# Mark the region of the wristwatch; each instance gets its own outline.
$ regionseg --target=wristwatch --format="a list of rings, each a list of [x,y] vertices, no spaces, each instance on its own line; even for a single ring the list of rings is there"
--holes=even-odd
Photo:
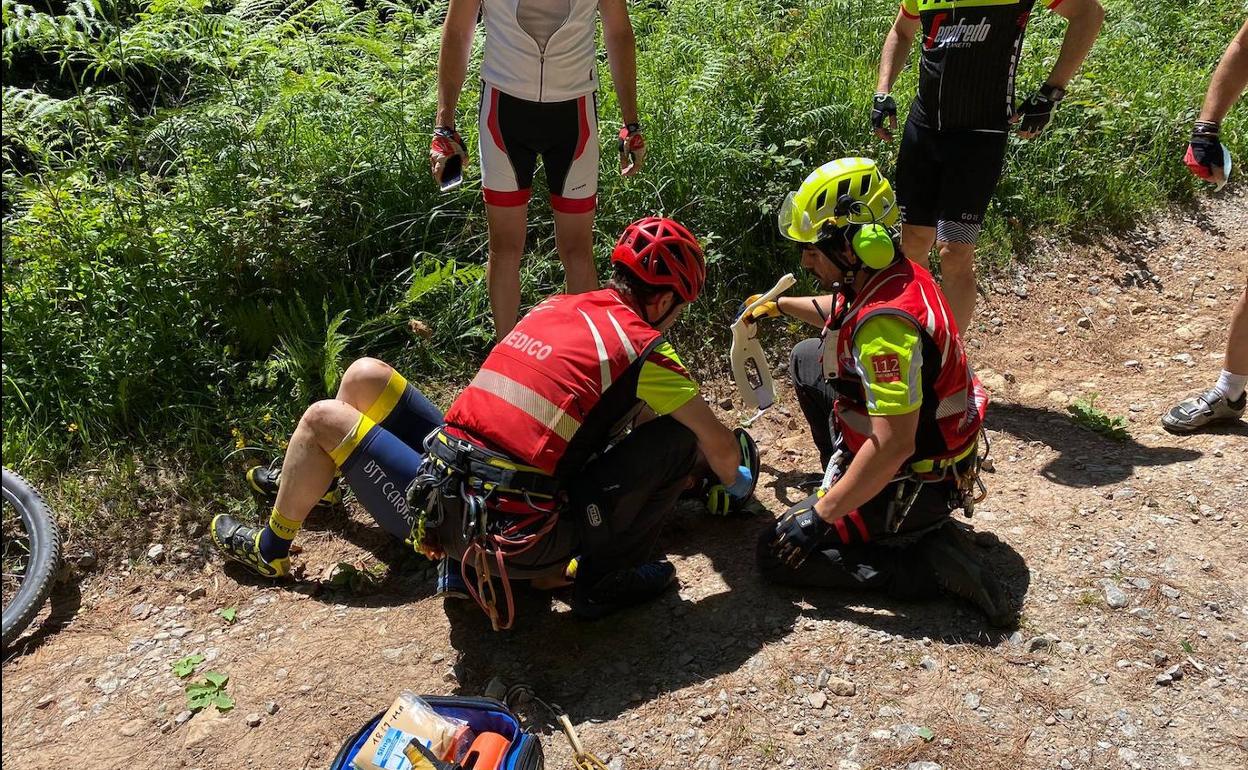
[[[1066,96],[1067,92],[1065,88],[1058,86],[1052,85],[1045,83],[1039,90],[1040,95],[1054,103],[1060,103]]]

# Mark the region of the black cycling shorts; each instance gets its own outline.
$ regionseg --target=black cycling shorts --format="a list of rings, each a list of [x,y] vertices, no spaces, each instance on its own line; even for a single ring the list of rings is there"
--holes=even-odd
[[[596,205],[599,153],[595,94],[591,93],[571,100],[558,102],[533,102],[517,98],[483,83],[479,125],[479,140],[485,203],[497,206],[520,206],[528,203],[538,157],[542,158],[554,210],[567,213],[584,213],[593,211]]]
[[[897,164],[896,187],[903,223],[936,228],[938,242],[976,244],[983,218],[1001,175],[1007,140],[1007,133],[972,131],[938,131],[920,124],[912,113],[905,125]]]

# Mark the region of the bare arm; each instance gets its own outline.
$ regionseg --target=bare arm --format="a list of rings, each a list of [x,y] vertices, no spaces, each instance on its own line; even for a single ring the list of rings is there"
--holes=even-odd
[[[738,467],[741,463],[741,450],[734,434],[718,420],[701,396],[696,396],[671,413],[672,417],[692,431],[697,438],[699,448],[707,459],[712,470],[725,485],[730,485],[736,480]]]
[[[909,17],[899,11],[893,25],[884,40],[878,74],[876,91],[880,93],[889,93],[907,60],[916,35],[921,25],[919,19]]]
[[[814,327],[821,328],[825,325],[825,320],[832,310],[834,299],[832,295],[818,296],[793,297],[783,296],[777,299],[777,306],[782,314],[799,320]]]
[[[1050,74],[1045,84],[1064,88],[1079,70],[1098,37],[1105,15],[1104,9],[1097,0],[1064,0],[1053,8],[1054,12],[1068,20],[1068,27],[1058,57]]]
[[[636,46],[634,32],[627,9],[626,0],[600,0],[599,7],[606,50],[623,124],[639,124],[637,104],[636,71]]]
[[[1248,19],[1246,21],[1226,51],[1214,72],[1200,113],[1200,120],[1210,121],[1220,123],[1248,86]]]
[[[450,0],[446,19],[444,23],[438,62],[438,101],[435,125],[455,128],[457,106],[467,71],[481,0]]]
[[[872,435],[855,455],[845,473],[815,505],[815,510],[821,519],[830,524],[861,507],[880,493],[914,451],[920,411],[917,409],[907,414],[894,416],[871,416]]]

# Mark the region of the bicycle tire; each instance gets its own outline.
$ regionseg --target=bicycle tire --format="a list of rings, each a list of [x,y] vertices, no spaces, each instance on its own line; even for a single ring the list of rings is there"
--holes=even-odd
[[[7,468],[3,468],[2,483],[4,500],[19,513],[30,541],[30,557],[20,587],[3,609],[2,632],[2,647],[8,647],[34,619],[51,592],[59,562],[60,535],[50,509],[37,490],[22,477]]]

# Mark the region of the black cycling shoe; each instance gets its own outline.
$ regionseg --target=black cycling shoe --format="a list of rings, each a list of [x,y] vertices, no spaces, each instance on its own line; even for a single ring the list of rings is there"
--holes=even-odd
[[[227,559],[242,564],[258,575],[269,578],[279,578],[288,575],[290,571],[290,562],[288,556],[268,561],[260,554],[259,541],[262,528],[242,524],[227,514],[220,514],[213,518],[210,530],[213,542]]]
[[[675,567],[668,562],[660,560],[609,573],[592,587],[584,590],[576,590],[572,605],[573,613],[583,619],[591,620],[600,618],[625,608],[649,601],[663,594],[675,581]]]
[[[950,522],[920,542],[917,547],[934,572],[937,584],[946,591],[976,605],[986,615],[992,627],[1009,628],[1017,622],[1017,614],[1007,592],[990,570],[980,559],[958,525]]]
[[[282,469],[280,463],[269,466],[255,466],[249,469],[246,474],[249,489],[263,508],[271,508],[275,503],[278,491]],[[335,476],[329,488],[316,504],[316,508],[327,509],[339,505],[342,500],[342,493],[339,487],[339,477]]]

